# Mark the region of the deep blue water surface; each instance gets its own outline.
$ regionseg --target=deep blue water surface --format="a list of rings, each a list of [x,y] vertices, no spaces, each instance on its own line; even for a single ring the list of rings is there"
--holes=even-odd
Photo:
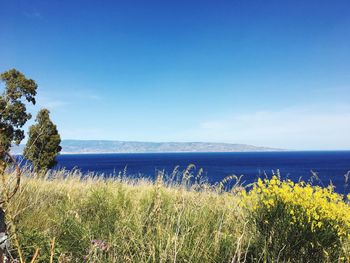
[[[179,165],[181,170],[185,169],[189,164],[194,164],[198,172],[199,167],[204,169],[203,176],[207,177],[208,181],[212,183],[220,181],[225,177],[232,174],[239,175],[244,175],[243,180],[250,182],[256,180],[258,176],[264,176],[264,172],[270,176],[273,170],[279,169],[283,178],[289,178],[294,181],[298,181],[300,177],[305,180],[309,180],[311,176],[311,171],[316,172],[321,181],[324,185],[328,185],[331,180],[336,187],[336,191],[342,193],[349,192],[344,176],[350,169],[350,151],[327,151],[319,152],[313,151],[305,152],[258,152],[236,153],[156,153],[134,154],[84,154],[64,155],[58,156],[58,166],[70,169],[77,168],[84,172],[89,172],[104,173],[105,176],[112,176],[125,168],[128,176],[138,177],[141,176],[153,178],[158,170],[163,170],[170,175],[175,166]]]

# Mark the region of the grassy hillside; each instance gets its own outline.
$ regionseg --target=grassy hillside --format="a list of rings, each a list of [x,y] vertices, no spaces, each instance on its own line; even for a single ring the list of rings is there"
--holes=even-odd
[[[39,177],[27,172],[20,190],[6,207],[8,225],[13,236],[12,254],[18,257],[21,252],[23,260],[29,263],[35,252],[39,251],[37,262],[58,262],[250,262],[350,262],[350,207],[342,197],[334,193],[331,188],[323,189],[302,183],[282,182],[276,176],[271,180],[259,181],[248,193],[238,185],[224,192],[225,185],[232,177],[215,186],[200,182],[188,169],[179,180],[169,178],[165,180],[161,174],[155,183],[141,180],[137,181],[120,178],[105,180],[91,176],[81,179],[79,173],[61,171],[49,176]],[[20,248],[16,246],[16,239]]]

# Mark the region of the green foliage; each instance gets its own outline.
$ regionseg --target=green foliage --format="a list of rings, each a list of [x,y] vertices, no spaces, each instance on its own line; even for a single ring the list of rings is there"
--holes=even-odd
[[[35,171],[39,171],[48,169],[52,167],[56,164],[56,157],[61,150],[61,139],[56,126],[50,119],[49,114],[50,112],[46,109],[41,109],[36,118],[37,123],[31,126],[29,130],[29,137],[28,141],[24,150],[24,154],[25,158],[31,161],[34,167]]]
[[[269,262],[284,261],[301,262],[328,262],[336,258],[338,262],[346,261],[345,254],[343,250],[345,243],[349,244],[350,238],[350,207],[348,203],[344,201],[345,197],[334,192],[332,187],[324,188],[307,184],[303,182],[295,183],[289,180],[284,181],[280,180],[278,176],[273,176],[270,180],[266,179],[263,180],[259,179],[256,185],[247,193],[242,191],[242,205],[246,208],[255,233],[254,247],[255,259],[262,257]]]
[[[21,233],[22,239],[21,238],[22,243],[21,245],[26,248],[24,251],[24,258],[30,259],[32,258],[34,254],[36,249],[40,247],[40,252],[39,256],[36,260],[36,263],[47,262],[47,255],[50,255],[50,237],[45,233],[33,230],[29,231],[25,230],[27,231],[25,231]],[[18,256],[15,254],[13,254],[13,256]]]
[[[40,249],[40,262],[48,262],[50,255],[49,242],[55,237],[54,262],[192,262],[196,263],[229,262],[350,262],[350,230],[343,222],[348,222],[350,207],[345,197],[336,194],[329,189],[312,187],[299,184],[295,186],[290,181],[282,182],[275,179],[265,182],[260,181],[249,193],[238,186],[231,191],[222,191],[222,187],[217,187],[202,183],[190,186],[186,183],[176,184],[168,184],[160,178],[155,183],[143,180],[136,181],[120,178],[106,179],[95,177],[80,177],[78,173],[59,171],[49,173],[45,179],[26,172],[20,193],[11,200],[12,213],[17,224],[18,234],[27,262],[36,249]]]
[[[5,88],[3,92],[0,96],[0,146],[6,151],[8,151],[13,141],[18,144],[24,139],[24,131],[21,129],[26,122],[31,118],[31,114],[26,111],[26,106],[24,100],[35,105],[35,98],[37,87],[37,85],[34,80],[28,79],[20,72],[15,69],[8,70],[0,75],[0,82],[4,83]]]
[[[85,256],[87,262],[193,262],[231,262],[234,257],[243,259],[246,244],[237,247],[237,241],[244,231],[243,222],[240,217],[240,211],[233,205],[236,198],[232,195],[220,195],[203,188],[202,192],[187,190],[181,186],[167,187],[161,182],[154,184],[145,181],[136,183],[116,179],[106,180],[95,178],[86,178],[82,179],[65,174],[60,177],[51,174],[50,179],[41,178],[29,178],[31,174],[26,174],[21,193],[11,201],[17,208],[18,231],[21,243],[25,244],[24,249],[28,249],[27,255],[33,254],[33,248],[43,246],[40,255],[44,258],[48,259],[50,255],[41,237],[36,233],[45,233],[48,242],[55,236],[57,251],[54,258],[65,258],[61,262],[82,262]]]

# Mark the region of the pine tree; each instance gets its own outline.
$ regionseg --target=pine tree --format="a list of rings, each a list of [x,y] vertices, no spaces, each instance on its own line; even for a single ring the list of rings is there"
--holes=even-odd
[[[0,160],[1,158],[1,152],[8,152],[13,141],[18,144],[24,139],[24,132],[22,128],[27,121],[31,118],[31,114],[26,111],[25,100],[29,103],[35,104],[35,98],[37,87],[37,85],[34,80],[26,78],[22,73],[15,69],[10,70],[0,74],[0,84],[3,84],[4,90],[0,95]]]
[[[43,109],[38,112],[36,119],[36,124],[32,125],[29,130],[29,138],[27,142],[26,146],[24,150],[24,157],[31,162],[36,172],[48,169],[53,167],[57,163],[56,158],[62,148],[60,147],[61,139],[56,126],[50,119],[50,113],[48,109]]]

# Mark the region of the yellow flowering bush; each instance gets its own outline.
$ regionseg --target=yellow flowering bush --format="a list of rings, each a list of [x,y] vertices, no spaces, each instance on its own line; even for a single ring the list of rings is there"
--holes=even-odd
[[[314,186],[304,182],[295,183],[289,180],[281,181],[276,175],[269,179],[259,180],[249,192],[242,190],[242,205],[248,212],[256,232],[256,236],[255,249],[258,254],[264,254],[266,261],[287,260],[321,262],[337,259],[340,261],[348,261],[347,252],[342,250],[344,242],[348,244],[350,239],[350,207],[342,195],[335,193],[332,186],[325,188]]]

